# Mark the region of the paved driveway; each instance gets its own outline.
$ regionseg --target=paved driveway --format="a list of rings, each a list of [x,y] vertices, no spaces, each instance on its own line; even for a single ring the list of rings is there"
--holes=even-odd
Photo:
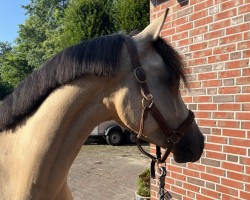
[[[150,161],[140,153],[136,146],[120,146],[116,147],[107,145],[89,145],[91,144],[83,146],[74,163],[70,171],[68,180],[74,199],[75,200],[130,200],[134,198],[134,193],[136,189],[137,176],[141,171],[150,166]],[[149,150],[149,145],[145,147]]]

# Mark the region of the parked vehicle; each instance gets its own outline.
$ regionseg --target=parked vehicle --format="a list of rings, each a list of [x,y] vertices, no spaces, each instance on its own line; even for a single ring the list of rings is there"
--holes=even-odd
[[[133,132],[120,126],[117,122],[113,121],[108,121],[104,122],[95,127],[93,131],[91,132],[90,137],[104,137],[108,144],[115,146],[120,145],[125,142],[134,143],[135,141],[135,136]]]

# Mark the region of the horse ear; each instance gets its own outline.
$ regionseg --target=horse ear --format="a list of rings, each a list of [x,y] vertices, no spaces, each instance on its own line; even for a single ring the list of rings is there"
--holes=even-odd
[[[152,41],[156,40],[159,35],[166,18],[169,10],[169,8],[166,9],[166,10],[160,17],[156,19],[151,23],[141,32],[134,37],[136,38],[145,39],[151,41]]]

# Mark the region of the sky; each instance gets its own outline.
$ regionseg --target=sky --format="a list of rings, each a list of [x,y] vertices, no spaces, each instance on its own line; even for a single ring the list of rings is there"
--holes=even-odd
[[[18,24],[23,24],[26,18],[25,12],[27,12],[20,6],[22,5],[26,5],[31,1],[29,0],[0,0],[0,42],[4,42],[9,41],[7,42],[13,43],[17,36],[19,27]]]

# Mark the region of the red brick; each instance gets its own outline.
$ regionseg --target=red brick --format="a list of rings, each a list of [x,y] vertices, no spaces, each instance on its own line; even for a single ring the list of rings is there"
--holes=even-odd
[[[248,165],[249,167],[250,163],[250,157],[241,157],[240,159],[240,163],[246,165]]]
[[[200,118],[210,118],[211,116],[212,115],[208,112],[195,112],[195,116],[197,119]]]
[[[242,57],[242,52],[233,52],[231,53],[230,54],[230,60],[235,60],[243,58]]]
[[[183,187],[187,189],[188,190],[195,191],[193,192],[198,192],[200,189],[200,187],[187,183],[183,183]]]
[[[229,26],[230,24],[230,19],[225,19],[227,20],[217,22],[210,25],[209,26],[209,30],[213,30],[222,29],[223,28],[224,30],[224,28]]]
[[[223,152],[228,153],[240,155],[246,155],[247,151],[246,152],[246,148],[241,147],[229,146],[223,146]]]
[[[233,43],[239,41],[241,41],[243,36],[241,33],[240,34],[236,34],[227,36],[220,39],[220,45]]]
[[[215,30],[217,31],[210,32],[205,34],[204,37],[205,40],[211,40],[209,39],[219,38],[225,35],[225,31],[223,30]]]
[[[182,189],[178,187],[175,187],[173,184],[171,187],[171,191],[178,193],[176,194],[186,195],[186,190]]]
[[[248,104],[244,103],[242,106],[242,111],[250,111],[250,104]]]
[[[168,170],[173,172],[182,173],[183,172],[182,168],[175,166],[173,166],[169,165],[168,168]]]
[[[200,178],[200,172],[191,170],[189,169],[183,169],[183,174],[187,176],[192,176],[193,177]]]
[[[236,44],[231,44],[227,45],[218,47],[216,47],[213,49],[213,53],[216,54],[228,53],[229,52],[236,51]]]
[[[250,181],[250,176],[245,174],[232,172],[228,171],[227,174],[227,176],[228,178],[240,181],[249,183]]]
[[[212,55],[212,49],[207,49],[205,50],[197,51],[193,53],[193,58],[205,57],[206,55],[206,57]]]
[[[243,51],[243,58],[249,58],[250,56],[250,50],[247,50]],[[249,29],[250,29],[250,28],[249,27]]]
[[[219,122],[218,120],[218,125],[219,127],[230,128],[240,128],[240,122],[238,121],[232,121],[220,120]]]
[[[241,120],[250,120],[250,113],[248,112],[243,112],[241,113],[236,113],[236,119]]]
[[[197,12],[201,10],[206,9],[214,4],[213,3],[212,1],[204,1],[198,4],[194,5],[194,12]]]
[[[245,138],[245,131],[240,130],[228,129],[223,129],[222,134],[223,136],[238,137]]]
[[[238,43],[237,48],[239,50],[249,49],[250,47],[250,41],[246,41]]]
[[[250,84],[250,77],[241,77],[236,79],[236,84],[239,85],[243,85]]]
[[[227,62],[225,63],[226,69],[230,69],[239,68],[248,67],[249,61],[248,59],[244,59],[240,60]]]
[[[198,163],[187,163],[187,168],[190,169],[196,170],[202,172],[200,171],[204,172],[205,170],[205,166]]]
[[[191,42],[192,44],[192,38],[186,38],[188,39],[179,40],[178,42],[178,46],[186,46],[190,44]]]
[[[207,59],[205,58],[200,58],[198,59],[193,59],[188,61],[188,65],[191,66],[204,65],[207,61]]]
[[[229,140],[229,144],[235,146],[250,147],[250,139],[242,139],[234,138],[230,138]]]
[[[246,95],[237,95],[236,98],[236,102],[250,102],[250,93],[249,95],[245,94]]]
[[[201,43],[190,45],[190,49],[191,51],[195,51],[199,50],[204,49],[207,47],[207,42],[202,42],[204,43]]]
[[[206,172],[212,174],[225,177],[226,175],[226,170],[222,168],[215,168],[210,166],[206,166]]]
[[[191,14],[190,17],[190,21],[192,21],[203,18],[204,17],[208,16],[208,10],[201,10],[203,11],[196,12]]]
[[[186,103],[192,103],[192,97],[182,97],[183,101]]]
[[[208,73],[199,74],[198,76],[198,79],[201,80],[216,79],[217,79],[217,73],[215,72],[210,72]]]
[[[239,182],[229,179],[222,178],[221,181],[222,184],[230,187],[239,189],[243,190],[244,188],[244,184],[240,182]]]
[[[192,88],[200,88],[201,86],[201,82],[189,82],[189,87]]]
[[[228,104],[219,104],[218,106],[218,110],[233,111],[239,111],[241,108],[241,104],[234,103],[230,103]]]
[[[218,92],[220,93],[218,94],[233,94],[240,93],[241,92],[241,88],[236,86],[234,87],[225,87],[219,88]]]
[[[249,200],[250,196],[250,192],[248,191],[240,191],[240,198],[242,199]]]
[[[167,35],[171,35],[175,33],[175,28],[170,28],[168,29],[167,29],[161,32],[162,37],[163,36]]]
[[[227,187],[219,184],[216,186],[216,191],[227,194],[234,196],[238,196],[238,190],[231,187]]]
[[[209,200],[214,200],[214,199],[212,196],[211,198],[203,195],[201,194],[197,194],[196,197],[196,199]]]
[[[236,16],[237,12],[236,8],[234,8],[223,12],[219,12],[219,13],[215,15],[215,19],[216,21],[221,20],[235,16]]]
[[[215,199],[220,199],[220,193],[212,190],[209,190],[205,188],[201,188],[201,194],[211,197]]]
[[[182,181],[186,181],[186,176],[185,176],[182,174],[171,172],[171,177],[178,180]]]
[[[214,112],[213,115],[213,119],[234,119],[234,113],[230,112]]]
[[[200,126],[204,126],[215,127],[216,125],[216,120],[204,119],[200,119],[199,118],[198,123]]]
[[[217,105],[215,104],[198,104],[198,109],[201,110],[216,110],[217,109]]]
[[[206,151],[206,157],[214,159],[225,160],[226,160],[226,155],[224,153],[220,153],[216,152]]]
[[[208,47],[213,47],[218,46],[219,42],[219,40],[217,39],[213,39],[215,40],[209,40],[208,43]]]
[[[205,148],[207,150],[216,151],[221,152],[222,150],[222,145],[220,144],[206,143]]]
[[[205,26],[200,27],[190,30],[190,36],[194,36],[202,34],[208,32],[208,26],[207,25]]]
[[[194,96],[193,98],[193,102],[196,103],[203,103],[212,102],[212,98],[209,96]]]
[[[204,25],[211,24],[209,23],[213,22],[213,17],[211,16],[206,17],[195,21],[194,22],[194,28],[196,28]]]
[[[245,129],[250,129],[250,122],[242,122],[242,128]]]
[[[239,8],[239,14],[246,13],[250,12],[250,4],[246,4],[240,7]]]
[[[222,81],[220,80],[211,80],[207,81],[203,81],[202,83],[203,87],[217,87],[222,85]]]
[[[240,25],[227,28],[226,31],[226,33],[227,35],[232,34],[240,33],[246,31],[250,29],[250,25],[248,24],[240,24]]]
[[[193,28],[193,24],[191,23],[187,23],[176,27],[176,32],[181,32],[189,30]]]
[[[177,41],[188,37],[188,31],[185,32],[179,33],[178,33],[174,35],[172,35],[172,39],[173,41]]]
[[[229,60],[229,54],[219,54],[221,55],[210,56],[208,59],[208,63],[215,63]]]
[[[241,74],[241,70],[229,70],[231,71],[227,71],[219,72],[219,78],[224,78],[239,77]]]
[[[172,27],[174,27],[178,26],[182,24],[184,24],[188,22],[188,18],[187,17],[183,17],[181,18],[175,19],[170,23],[172,23]]]
[[[228,1],[224,2],[226,1],[221,1],[223,2],[221,6],[221,10],[223,11],[229,9],[230,9],[243,4],[243,0],[233,1],[235,0],[232,0]]]
[[[226,194],[221,194],[221,200],[243,200],[239,198],[238,198],[234,196],[230,196]]]

